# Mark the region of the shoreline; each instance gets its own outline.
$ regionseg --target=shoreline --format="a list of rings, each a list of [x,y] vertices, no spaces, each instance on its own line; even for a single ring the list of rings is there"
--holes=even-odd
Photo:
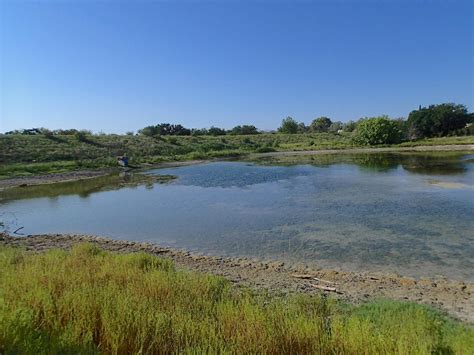
[[[73,182],[91,179],[106,176],[114,173],[127,172],[132,170],[125,170],[122,168],[117,167],[115,168],[100,168],[96,170],[77,170],[59,173],[52,173],[28,176],[15,177],[3,179],[0,180],[0,192],[12,188],[45,185],[67,182]],[[137,172],[141,172],[152,169],[159,168],[175,167],[198,164],[206,162],[208,160],[194,160],[190,161],[166,162],[141,166],[133,170]]]
[[[442,145],[403,147],[360,148],[329,149],[315,150],[287,151],[282,151],[263,153],[250,153],[240,158],[240,160],[270,157],[306,155],[343,154],[372,153],[409,152],[472,151],[474,151],[474,144],[467,144],[463,145]],[[95,170],[77,170],[59,173],[51,173],[28,176],[23,176],[0,179],[0,191],[12,188],[50,184],[62,182],[71,182],[94,178],[108,175],[115,172],[124,171],[117,167],[108,167]],[[152,169],[184,166],[216,161],[226,160],[226,158],[217,158],[215,159],[191,160],[164,162],[153,164],[143,164],[134,171],[141,172]]]
[[[325,269],[302,267],[281,262],[260,262],[245,258],[237,258],[208,256],[183,250],[161,247],[155,244],[139,242],[116,240],[105,237],[71,234],[53,234],[31,235],[18,237],[0,233],[0,244],[8,246],[24,248],[29,251],[38,252],[56,248],[69,249],[74,244],[82,242],[94,243],[107,251],[125,253],[142,251],[154,255],[172,259],[179,268],[225,277],[237,286],[248,287],[255,290],[265,290],[275,294],[302,293],[310,294],[323,293],[350,303],[361,303],[378,298],[411,301],[432,306],[445,312],[453,317],[469,323],[474,323],[474,283],[441,279],[415,279],[392,274],[361,272],[348,272]]]
[[[453,151],[469,151],[474,150],[474,144],[460,144],[456,145],[434,145],[403,147],[388,147],[354,148],[311,150],[285,151],[281,151],[265,153],[252,153],[248,156],[254,158],[286,156],[301,155],[312,155],[335,154],[345,153],[349,154],[368,153],[379,153],[402,152],[440,152],[444,151],[448,152]]]

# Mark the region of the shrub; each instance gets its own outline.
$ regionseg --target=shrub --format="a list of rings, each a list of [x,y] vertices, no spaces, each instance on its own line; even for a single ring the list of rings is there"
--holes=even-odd
[[[381,116],[361,120],[358,124],[354,138],[354,140],[357,144],[366,145],[392,144],[401,142],[401,131],[399,130],[398,125],[395,121],[389,119],[388,116]]]
[[[298,130],[298,124],[292,117],[288,117],[284,119],[283,118],[281,125],[278,129],[279,132],[281,133],[292,134],[296,134]]]

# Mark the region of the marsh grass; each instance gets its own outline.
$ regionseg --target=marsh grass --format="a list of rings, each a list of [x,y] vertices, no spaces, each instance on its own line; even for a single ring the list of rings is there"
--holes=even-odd
[[[143,253],[125,254],[107,253],[90,244],[79,244],[69,252],[54,250],[41,254],[33,254],[17,249],[0,247],[0,353],[171,353],[340,353],[363,354],[450,353],[469,354],[474,352],[474,329],[449,320],[430,308],[409,303],[381,301],[356,307],[341,304],[331,299],[310,295],[274,296],[234,288],[222,278],[176,269],[170,260]]]

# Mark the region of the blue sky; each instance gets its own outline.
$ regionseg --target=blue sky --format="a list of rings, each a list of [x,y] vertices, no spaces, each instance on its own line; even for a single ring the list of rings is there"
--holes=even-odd
[[[474,107],[473,1],[254,1],[174,2],[140,1],[41,1],[31,2],[2,0],[0,7],[0,131],[29,127],[76,128],[119,133],[162,122],[180,123],[188,127],[208,127],[212,125],[227,128],[240,124],[253,124],[262,129],[273,129],[288,115],[306,123],[322,115],[341,121],[382,114],[398,117],[405,116],[419,105],[446,102],[464,103],[471,111]]]

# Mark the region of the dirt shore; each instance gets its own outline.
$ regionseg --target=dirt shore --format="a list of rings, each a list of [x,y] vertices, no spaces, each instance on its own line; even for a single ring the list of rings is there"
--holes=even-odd
[[[9,178],[0,180],[0,191],[11,188],[18,187],[34,186],[38,185],[51,184],[61,182],[69,182],[95,178],[108,175],[115,172],[116,173],[122,171],[131,171],[140,172],[148,169],[157,168],[161,168],[181,166],[203,163],[205,160],[194,160],[192,161],[168,162],[153,164],[145,164],[137,169],[130,170],[125,170],[121,168],[106,168],[94,170],[82,170],[59,173],[44,174],[31,176]]]
[[[357,303],[376,298],[388,298],[398,300],[407,300],[430,305],[446,312],[454,317],[470,323],[474,323],[474,284],[444,279],[412,279],[393,274],[343,272],[339,271],[293,266],[278,262],[265,263],[243,258],[225,258],[199,255],[185,251],[170,249],[147,243],[114,240],[109,238],[83,235],[67,235],[55,234],[14,237],[0,233],[0,244],[25,248],[31,251],[38,252],[54,248],[69,249],[73,244],[81,242],[91,242],[106,250],[116,252],[135,252],[140,251],[173,259],[177,266],[191,270],[223,276],[238,286],[244,286],[280,294],[296,292],[305,293],[324,293],[352,303]]]
[[[253,158],[286,156],[299,155],[310,155],[333,154],[342,153],[346,154],[369,153],[408,152],[427,152],[434,151],[432,152],[446,151],[469,151],[474,150],[474,144],[467,144],[463,145],[440,145],[424,146],[402,147],[392,147],[370,148],[361,148],[339,149],[315,150],[287,151],[283,151],[264,153],[254,153],[249,156]]]

